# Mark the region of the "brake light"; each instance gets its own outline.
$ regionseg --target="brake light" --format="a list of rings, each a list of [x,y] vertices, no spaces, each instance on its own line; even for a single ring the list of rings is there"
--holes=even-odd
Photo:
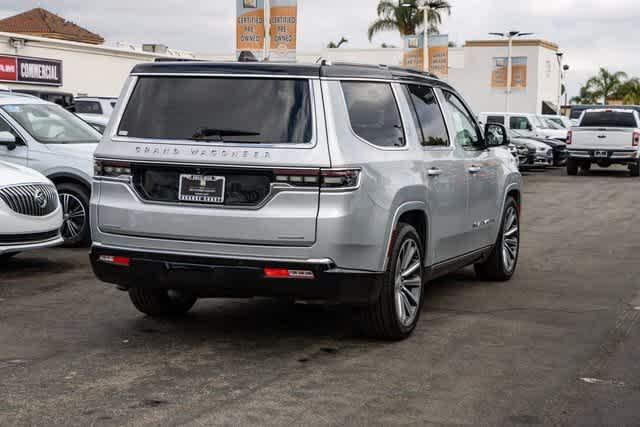
[[[359,169],[283,169],[274,171],[276,183],[285,183],[293,186],[308,187],[319,187],[327,189],[336,189],[345,190],[358,188],[361,170]]]
[[[105,255],[101,255],[98,257],[98,261],[109,264],[128,267],[130,266],[130,259],[129,257],[119,256]]]
[[[270,278],[281,278],[304,279],[314,279],[315,277],[314,273],[309,270],[295,270],[284,268],[264,268],[264,273],[265,277]]]
[[[570,129],[567,133],[566,144],[571,146],[572,142],[573,133]]]
[[[632,146],[637,147],[640,145],[640,132],[636,131],[634,132],[633,133],[632,142]]]
[[[115,161],[103,160],[99,160],[95,159],[94,162],[94,175],[97,177],[126,178],[130,177],[132,173],[131,170],[131,164],[127,162]]]

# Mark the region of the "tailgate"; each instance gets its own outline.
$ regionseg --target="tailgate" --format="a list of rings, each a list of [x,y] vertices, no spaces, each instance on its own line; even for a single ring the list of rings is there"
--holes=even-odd
[[[623,128],[573,128],[573,139],[571,148],[584,149],[601,149],[605,150],[612,149],[616,149],[627,150],[635,148],[632,144],[633,129]]]

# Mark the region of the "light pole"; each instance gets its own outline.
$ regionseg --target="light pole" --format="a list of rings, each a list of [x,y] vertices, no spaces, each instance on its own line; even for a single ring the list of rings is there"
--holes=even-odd
[[[513,40],[518,37],[533,35],[533,33],[528,33],[517,31],[511,31],[504,33],[490,33],[488,34],[507,38],[508,42],[507,69],[507,85],[505,105],[506,112],[509,113],[510,111],[510,98],[512,87],[512,52]]]
[[[556,112],[559,116],[561,113],[561,105],[562,101],[561,99],[562,95],[563,73],[563,66],[562,62],[564,53],[558,52],[557,51],[556,56],[558,61],[559,79],[558,85],[557,110]]]
[[[428,41],[429,43],[428,28],[428,14],[429,8],[426,4],[417,8],[424,14],[424,26],[423,49],[423,71],[430,72],[430,63]],[[403,3],[402,6],[407,8],[412,7],[415,5],[408,3]]]

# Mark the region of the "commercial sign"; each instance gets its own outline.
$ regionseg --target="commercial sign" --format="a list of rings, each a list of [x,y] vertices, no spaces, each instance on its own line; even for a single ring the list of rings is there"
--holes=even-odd
[[[34,84],[62,86],[62,61],[47,59],[4,55],[0,55],[0,81],[30,84]]]
[[[422,35],[409,35],[404,37],[403,65],[404,67],[421,71],[424,69],[424,39]]]
[[[289,62],[296,60],[297,35],[297,0],[270,0],[270,35],[269,60],[275,62],[280,62],[284,61]]]
[[[449,49],[449,39],[448,35],[430,35],[428,40],[429,46],[429,71],[437,76],[441,78],[447,78],[448,76],[449,61],[448,57]]]
[[[264,56],[265,19],[264,0],[236,0],[236,59],[242,51],[250,51],[258,60],[262,60]]]
[[[511,87],[514,89],[526,89],[527,85],[527,57],[512,57],[512,70]],[[493,68],[491,80],[491,87],[499,89],[507,88],[508,62],[508,58],[504,57],[493,58]]]

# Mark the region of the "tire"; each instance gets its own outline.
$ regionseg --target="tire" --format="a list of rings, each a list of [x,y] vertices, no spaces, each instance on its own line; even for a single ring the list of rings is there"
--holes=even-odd
[[[574,159],[569,158],[566,165],[567,169],[567,174],[573,176],[577,175],[578,173],[578,162]]]
[[[128,292],[132,303],[139,311],[152,317],[173,316],[184,315],[193,307],[197,300],[194,296],[184,294],[176,295],[171,295],[170,291],[161,289],[139,288],[131,288]]]
[[[397,230],[396,238],[389,261],[387,271],[384,275],[381,291],[376,302],[363,310],[361,322],[364,333],[368,336],[375,338],[391,340],[401,340],[410,336],[417,324],[423,304],[424,252],[420,237],[415,228],[405,223],[399,223]],[[400,280],[403,268],[405,273],[411,271],[404,280]]]
[[[640,161],[637,162],[629,165],[630,175],[633,177],[639,177],[640,175]]]
[[[589,172],[591,169],[591,163],[589,162],[583,162],[580,167],[583,172]]]
[[[62,183],[57,186],[60,202],[63,208],[64,221],[61,229],[61,233],[64,239],[63,247],[80,247],[87,246],[90,242],[89,205],[89,200],[90,196],[87,190],[79,185],[71,183]],[[67,215],[73,215],[68,218]]]
[[[516,269],[520,250],[520,223],[517,203],[511,196],[506,201],[498,237],[493,250],[490,255],[485,261],[474,266],[477,275],[481,280],[500,281],[506,281],[510,280]]]

